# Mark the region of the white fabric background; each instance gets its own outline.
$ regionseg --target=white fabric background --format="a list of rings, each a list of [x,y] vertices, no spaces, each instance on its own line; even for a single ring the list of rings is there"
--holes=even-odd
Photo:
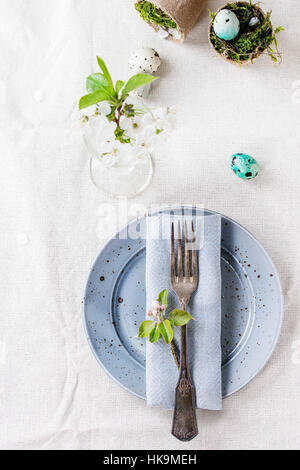
[[[0,4],[0,178],[1,218],[0,273],[1,277],[0,358],[0,448],[28,449],[284,449],[299,448],[300,411],[299,406],[300,364],[299,284],[300,270],[299,236],[300,228],[299,198],[300,62],[299,56],[300,22],[298,0],[266,0],[264,8],[273,8],[273,22],[287,27],[280,37],[280,47],[284,52],[283,64],[277,68],[264,56],[252,66],[241,69],[216,58],[207,41],[208,14],[204,14],[184,45],[163,42],[139,19],[127,0],[2,0]],[[99,237],[99,218],[104,202],[111,202],[93,187],[88,178],[88,158],[79,133],[71,124],[77,99],[83,94],[86,74],[97,69],[95,55],[102,55],[116,78],[127,78],[127,56],[139,46],[152,46],[158,50],[165,62],[153,94],[153,102],[179,105],[178,128],[168,146],[156,155],[156,172],[152,185],[134,203],[199,203],[234,218],[252,232],[263,244],[279,269],[285,295],[285,320],[278,347],[265,369],[245,388],[225,401],[223,412],[198,411],[200,435],[190,443],[180,443],[169,434],[172,412],[147,408],[143,401],[130,395],[113,382],[99,366],[92,355],[84,334],[81,317],[82,294],[89,268],[103,242]],[[228,167],[228,157],[239,150],[256,156],[263,169],[260,176],[252,182],[239,181]],[[215,10],[223,1],[210,0],[209,7]]]

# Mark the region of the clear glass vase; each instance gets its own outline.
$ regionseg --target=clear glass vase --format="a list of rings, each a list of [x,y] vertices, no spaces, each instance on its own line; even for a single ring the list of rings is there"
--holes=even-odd
[[[104,123],[101,117],[96,117],[89,120],[83,128],[83,138],[86,146],[90,154],[90,176],[93,183],[98,189],[110,196],[119,198],[124,197],[130,198],[138,195],[144,191],[148,186],[152,178],[154,170],[153,162],[151,152],[143,154],[143,158],[137,158],[133,148],[130,144],[122,143],[115,140],[112,153],[110,141],[109,152],[105,151],[107,128],[112,124]]]

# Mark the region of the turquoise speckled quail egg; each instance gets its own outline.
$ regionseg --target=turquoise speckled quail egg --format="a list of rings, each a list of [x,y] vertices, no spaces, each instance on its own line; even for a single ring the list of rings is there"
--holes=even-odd
[[[246,154],[242,153],[236,153],[231,156],[230,163],[231,168],[239,178],[246,180],[255,178],[259,172],[259,166],[256,160],[252,157]]]
[[[226,9],[222,9],[216,16],[214,20],[213,26],[215,34],[221,39],[228,41],[232,40],[239,34],[240,28],[240,24],[239,20],[234,12],[230,10]]]

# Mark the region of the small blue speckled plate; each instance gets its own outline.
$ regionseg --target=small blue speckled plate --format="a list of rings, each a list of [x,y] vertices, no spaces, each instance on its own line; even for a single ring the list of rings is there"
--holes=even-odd
[[[229,396],[247,384],[264,366],[273,352],[280,332],[283,315],[283,301],[280,282],[277,272],[270,258],[258,241],[242,227],[230,219],[222,216],[222,364],[223,398]],[[84,324],[90,346],[96,358],[113,379],[130,392],[145,399],[145,341],[137,337],[139,324],[144,320],[146,307],[145,302],[145,239],[146,219],[132,222],[113,239],[106,244],[97,258],[90,273],[86,287],[84,302]],[[205,213],[212,214],[212,210]],[[140,237],[135,237],[138,232]]]

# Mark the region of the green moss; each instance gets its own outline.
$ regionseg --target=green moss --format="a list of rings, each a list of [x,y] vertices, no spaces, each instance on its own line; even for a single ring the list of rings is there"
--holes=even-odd
[[[273,61],[276,62],[281,59],[281,55],[277,47],[277,41],[276,34],[284,29],[279,26],[274,30],[270,19],[271,15],[271,10],[263,16],[260,10],[258,2],[254,4],[251,2],[242,2],[228,3],[224,8],[234,11],[240,22],[240,32],[238,36],[231,41],[225,41],[217,37],[213,29],[213,20],[217,14],[210,12],[210,16],[212,19],[210,30],[210,39],[213,46],[220,54],[227,58],[239,63],[243,61],[252,61],[263,52],[266,51]],[[249,27],[249,20],[254,17],[258,17],[260,24],[255,27]],[[274,44],[275,50],[270,46]]]
[[[155,7],[150,1],[140,0],[134,4],[136,9],[140,14],[141,18],[147,22],[153,23],[160,26],[165,29],[171,28],[176,29],[177,25],[175,21],[167,15],[164,11],[160,9]]]

